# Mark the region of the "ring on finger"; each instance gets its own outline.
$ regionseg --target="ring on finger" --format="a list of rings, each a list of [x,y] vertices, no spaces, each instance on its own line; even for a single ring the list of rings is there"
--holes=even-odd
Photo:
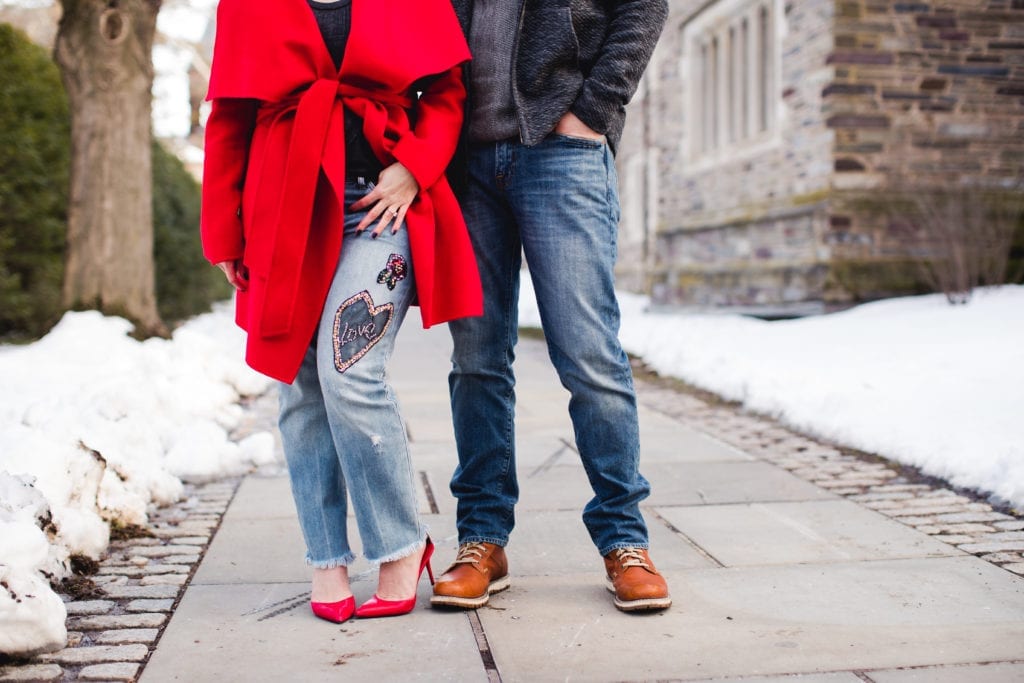
[[[398,215],[398,210],[392,207],[388,209],[387,208],[386,215],[392,218]]]

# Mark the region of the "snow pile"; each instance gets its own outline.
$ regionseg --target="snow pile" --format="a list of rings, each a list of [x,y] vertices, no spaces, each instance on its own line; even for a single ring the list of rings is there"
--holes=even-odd
[[[999,500],[1024,509],[1024,286],[1008,286],[976,292],[970,304],[951,307],[942,295],[901,298],[867,304],[839,313],[774,323],[730,314],[649,313],[646,298],[620,293],[622,316],[620,338],[626,350],[640,357],[661,374],[678,377],[812,435],[911,465],[958,486],[990,492]],[[522,324],[540,324],[528,277],[523,278]]]
[[[243,472],[274,459],[272,436],[266,433],[255,434],[236,444],[227,437],[242,416],[239,397],[264,392],[270,381],[247,368],[242,361],[244,338],[226,310],[196,318],[176,331],[172,340],[151,339],[141,343],[129,337],[130,323],[93,312],[68,313],[44,339],[26,347],[6,347],[0,355],[0,507],[0,570],[6,590],[0,590],[0,653],[37,651],[63,645],[64,607],[40,577],[60,578],[68,573],[68,558],[75,553],[98,559],[109,543],[109,524],[146,524],[148,506],[168,504],[181,497],[183,477],[204,478]]]

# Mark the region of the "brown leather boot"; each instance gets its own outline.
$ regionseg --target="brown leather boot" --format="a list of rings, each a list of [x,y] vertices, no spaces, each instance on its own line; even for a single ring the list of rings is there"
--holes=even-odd
[[[607,589],[615,594],[614,603],[617,608],[624,611],[658,610],[667,608],[672,604],[666,581],[654,566],[646,549],[638,548],[625,548],[614,550],[603,558],[607,574]]]
[[[435,606],[451,606],[471,609],[483,606],[487,603],[491,594],[507,589],[510,584],[507,561],[503,547],[485,542],[460,544],[456,560],[437,581],[434,586],[431,604]]]

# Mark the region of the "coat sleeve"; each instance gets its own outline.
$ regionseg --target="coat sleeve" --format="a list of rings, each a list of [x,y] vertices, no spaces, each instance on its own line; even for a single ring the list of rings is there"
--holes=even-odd
[[[444,73],[431,83],[418,99],[414,126],[399,139],[392,151],[393,156],[409,170],[418,182],[421,191],[431,187],[443,174],[455,151],[463,119],[463,107],[466,95],[461,75],[461,68],[457,66]]]
[[[608,31],[597,59],[586,78],[579,95],[570,109],[577,117],[598,133],[607,133],[613,120],[619,117],[633,95],[659,38],[668,14],[667,0],[623,0],[615,4]]]
[[[200,229],[205,259],[213,264],[242,258],[244,251],[244,238],[241,212],[242,196],[250,144],[257,113],[258,101],[249,99],[217,99],[212,100],[212,109],[206,125]]]

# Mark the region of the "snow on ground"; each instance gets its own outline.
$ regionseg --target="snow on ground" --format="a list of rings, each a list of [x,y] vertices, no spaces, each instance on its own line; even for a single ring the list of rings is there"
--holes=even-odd
[[[810,434],[920,468],[955,485],[988,492],[999,500],[1024,509],[1024,285],[977,291],[969,305],[951,306],[942,295],[901,298],[872,303],[830,315],[771,322],[731,314],[648,313],[646,298],[621,294],[622,320],[620,338],[625,348],[663,375],[676,377]],[[537,325],[539,321],[528,278],[524,278],[521,323]]]
[[[263,431],[234,444],[227,436],[242,415],[239,397],[263,392],[270,383],[242,363],[244,339],[226,306],[213,313],[196,318],[174,332],[173,340],[151,339],[141,343],[129,337],[130,323],[93,312],[68,313],[48,335],[32,345],[0,348],[0,546],[0,579],[7,590],[0,590],[0,653],[38,651],[63,646],[65,610],[59,598],[43,578],[67,576],[69,556],[76,553],[98,558],[108,546],[110,524],[145,524],[149,506],[172,503],[182,494],[182,477],[206,478],[241,472],[273,459],[273,437]]]

